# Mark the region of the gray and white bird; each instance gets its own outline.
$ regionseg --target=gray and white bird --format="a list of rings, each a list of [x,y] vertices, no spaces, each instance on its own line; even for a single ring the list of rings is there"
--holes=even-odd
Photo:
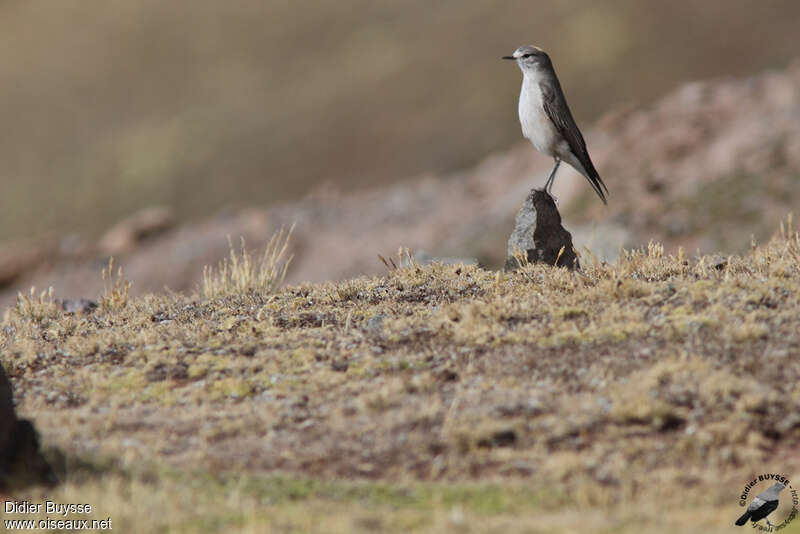
[[[529,45],[519,47],[512,55],[501,58],[516,61],[523,74],[523,79],[518,108],[523,135],[541,152],[554,158],[555,163],[545,185],[545,191],[549,193],[561,161],[565,161],[586,177],[596,193],[605,204],[608,190],[591,161],[584,139],[572,116],[549,56],[542,49]]]
[[[773,527],[767,516],[778,508],[780,491],[785,488],[785,483],[777,482],[765,491],[756,496],[750,504],[745,512],[734,524],[738,526],[742,526],[746,524],[749,518],[753,523],[765,518],[768,526]]]

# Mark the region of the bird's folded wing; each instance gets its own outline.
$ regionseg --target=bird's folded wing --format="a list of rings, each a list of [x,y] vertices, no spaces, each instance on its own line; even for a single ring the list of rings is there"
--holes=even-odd
[[[589,156],[585,141],[572,116],[558,81],[540,83],[540,88],[542,92],[543,107],[546,114],[557,130],[569,145],[571,151],[580,162],[588,174],[587,178],[599,195],[603,198],[601,187],[608,193],[608,189],[600,178]]]
[[[766,501],[756,496],[748,507],[747,510],[751,512],[757,510],[762,506],[763,506]]]

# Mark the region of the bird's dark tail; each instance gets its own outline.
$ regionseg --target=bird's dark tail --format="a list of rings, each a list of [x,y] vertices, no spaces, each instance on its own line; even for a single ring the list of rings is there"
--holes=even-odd
[[[741,526],[745,525],[750,517],[750,513],[751,512],[747,511],[735,522],[735,525],[740,526]]]
[[[591,185],[594,190],[603,202],[603,203],[607,205],[607,201],[603,189],[605,189],[606,195],[609,191],[596,171],[590,174],[587,178]]]
[[[600,177],[587,153],[587,157],[581,163],[584,168],[585,172],[582,173],[587,179],[594,190],[603,202],[603,203],[607,205],[606,194],[608,194],[608,189]]]

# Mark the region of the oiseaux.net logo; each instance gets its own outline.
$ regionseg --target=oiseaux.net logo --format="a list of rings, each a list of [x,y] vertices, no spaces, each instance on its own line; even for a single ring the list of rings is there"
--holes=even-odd
[[[797,517],[800,500],[797,489],[792,487],[788,476],[777,473],[765,473],[759,475],[746,483],[741,489],[738,505],[743,508],[743,514],[734,522],[738,526],[745,526],[749,521],[754,529],[765,532],[776,532],[785,528]]]

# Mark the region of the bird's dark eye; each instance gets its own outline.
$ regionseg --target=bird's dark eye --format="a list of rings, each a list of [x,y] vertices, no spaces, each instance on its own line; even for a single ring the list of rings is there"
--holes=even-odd
[[[521,56],[523,59],[528,58],[532,56],[532,54],[525,54]]]

